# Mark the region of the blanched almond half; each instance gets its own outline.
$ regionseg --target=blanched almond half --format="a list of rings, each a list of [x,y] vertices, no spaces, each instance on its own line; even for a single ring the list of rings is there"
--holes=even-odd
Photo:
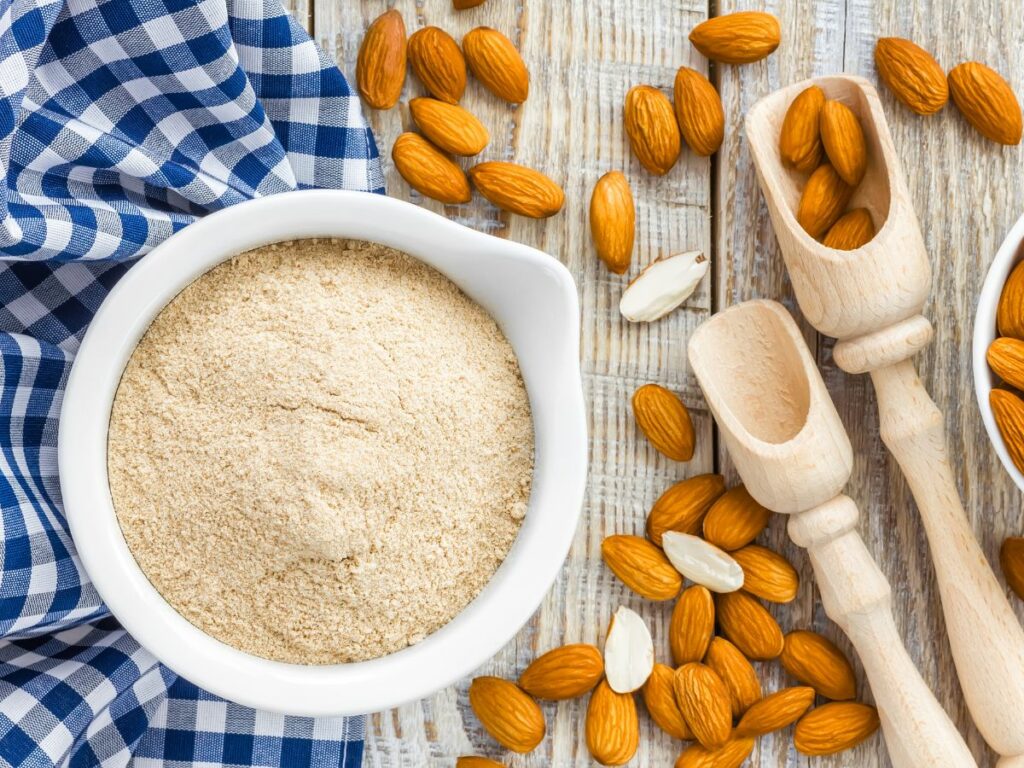
[[[654,660],[653,641],[646,623],[638,614],[626,607],[620,606],[615,613],[609,628],[604,650],[605,674],[608,683],[612,690],[618,693],[630,693],[641,688],[647,680],[653,670]]]
[[[659,259],[648,266],[628,285],[620,300],[620,312],[628,320],[634,322],[651,322],[666,315],[678,307],[691,296],[707,273],[710,263],[707,257],[699,251],[690,251]]]
[[[682,575],[714,592],[723,593],[733,592],[742,588],[744,581],[744,573],[742,567],[728,554],[697,536],[668,530],[662,537],[663,549],[670,562]]]

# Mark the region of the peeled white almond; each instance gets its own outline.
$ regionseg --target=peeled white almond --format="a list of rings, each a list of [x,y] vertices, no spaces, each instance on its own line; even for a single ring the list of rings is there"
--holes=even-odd
[[[662,541],[663,551],[676,570],[688,579],[714,592],[721,593],[735,592],[744,585],[744,573],[742,567],[727,553],[697,536],[673,531],[663,533]]]
[[[604,649],[605,676],[610,687],[618,693],[630,693],[641,688],[651,674],[654,664],[654,654],[652,637],[643,619],[635,612],[621,605],[616,611],[611,622]]]
[[[662,258],[649,265],[628,285],[620,300],[620,312],[628,320],[634,322],[648,322],[656,320],[668,314],[690,297],[706,274],[711,263],[701,251],[691,251]]]

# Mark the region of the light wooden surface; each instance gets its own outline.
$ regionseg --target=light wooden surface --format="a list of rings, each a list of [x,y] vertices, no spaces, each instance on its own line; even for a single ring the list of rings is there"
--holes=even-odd
[[[745,67],[713,67],[711,75],[723,98],[727,123],[725,144],[711,161],[686,153],[668,176],[654,180],[630,156],[621,125],[621,101],[631,84],[650,83],[669,92],[677,66],[708,67],[687,41],[688,31],[709,13],[709,0],[490,0],[477,9],[454,13],[448,0],[298,0],[296,12],[350,78],[365,23],[390,6],[401,10],[411,31],[423,24],[438,24],[457,37],[480,23],[499,28],[520,45],[532,75],[531,98],[517,110],[499,102],[472,81],[463,104],[483,119],[494,137],[483,159],[510,159],[540,168],[564,185],[568,204],[561,215],[541,224],[501,214],[480,200],[444,211],[461,223],[537,246],[562,260],[577,278],[583,311],[582,365],[590,414],[591,448],[590,484],[576,541],[560,579],[529,626],[482,671],[514,677],[536,653],[568,641],[600,642],[609,615],[622,602],[648,618],[662,657],[670,607],[646,602],[626,592],[600,563],[599,543],[606,534],[641,532],[649,504],[675,479],[719,467],[735,480],[685,360],[688,334],[713,310],[753,297],[777,298],[795,306],[742,131],[744,113],[760,96],[800,79],[846,71],[877,81],[871,56],[877,36],[907,36],[932,51],[947,70],[963,60],[983,60],[1005,75],[1019,94],[1024,92],[1024,20],[1017,2],[940,0],[716,0],[715,13],[762,7],[782,21],[783,45],[769,59]],[[969,365],[971,318],[986,268],[1004,234],[1024,209],[1024,157],[1020,148],[1000,148],[977,135],[951,107],[928,119],[909,113],[882,89],[882,99],[933,266],[932,290],[923,312],[935,325],[936,339],[917,361],[925,385],[944,413],[958,484],[983,550],[993,563],[1003,537],[1024,531],[1021,498],[987,442],[974,401]],[[843,374],[832,361],[831,344],[803,326],[854,446],[855,464],[848,491],[861,507],[860,533],[892,585],[897,628],[926,681],[930,683],[983,766],[994,759],[967,717],[944,633],[932,567],[921,524],[901,472],[879,440],[877,410],[868,377]],[[586,213],[592,183],[609,168],[627,172],[638,204],[637,246],[632,274],[662,252],[702,248],[713,258],[711,281],[682,310],[652,326],[630,326],[619,318],[616,306],[624,281],[604,271],[590,247]],[[451,766],[456,755],[475,752],[505,759],[468,711],[465,681],[423,702],[373,716],[368,725],[366,766]],[[655,454],[636,433],[627,402],[633,389],[652,380],[680,391],[694,414],[699,449],[692,463],[679,466]],[[546,707],[549,735],[535,754],[506,760],[519,767],[590,765],[583,742],[584,701]],[[806,556],[787,538],[783,519],[776,518],[765,542],[789,555],[805,579],[797,601],[775,612],[785,629],[815,627],[850,648],[822,611]],[[845,755],[810,760],[796,755],[787,731],[761,740],[748,764],[759,766],[819,765],[872,768],[889,765],[880,737]],[[641,749],[631,766],[671,766],[680,748],[642,717]],[[384,156],[409,118],[405,106],[370,116]],[[417,200],[388,164],[389,194]],[[760,665],[769,690],[782,680],[775,665]],[[406,97],[421,92],[410,76]]]

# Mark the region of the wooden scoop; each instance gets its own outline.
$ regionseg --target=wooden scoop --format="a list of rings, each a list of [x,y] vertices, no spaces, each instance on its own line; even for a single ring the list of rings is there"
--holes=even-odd
[[[845,631],[858,653],[873,691],[894,768],[957,768],[977,765],[963,739],[918,672],[903,645],[892,615],[890,586],[857,533],[858,508],[850,498],[841,494],[853,467],[850,442],[796,323],[779,303],[758,300],[742,303],[712,317],[698,329],[689,342],[689,360],[737,469],[752,497],[771,510],[792,515],[788,527],[791,539],[808,550],[826,613]]]
[[[918,505],[931,548],[953,656],[966,701],[978,729],[994,750],[1003,756],[999,768],[1024,768],[1024,635],[1003,590],[987,562],[965,514],[947,452],[943,417],[919,380],[911,357],[932,341],[932,326],[920,313],[930,287],[930,265],[893,142],[875,89],[861,77],[837,76],[813,79],[784,88],[757,102],[747,115],[746,130],[759,179],[802,313],[819,332],[838,338],[833,358],[847,373],[871,373],[879,404],[881,437],[903,470]],[[804,176],[781,166],[778,147],[780,127],[787,108],[797,94],[814,83],[830,98],[845,102],[858,116],[867,138],[869,166],[849,206],[869,208],[878,232],[868,244],[853,251],[833,251],[810,237],[794,219]]]

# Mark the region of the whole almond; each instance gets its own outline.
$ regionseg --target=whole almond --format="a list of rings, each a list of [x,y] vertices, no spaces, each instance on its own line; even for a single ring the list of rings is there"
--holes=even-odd
[[[455,10],[463,10],[473,8],[482,5],[486,0],[453,0],[453,6]]]
[[[701,156],[709,156],[718,150],[724,138],[724,114],[719,94],[707,78],[697,70],[683,66],[677,72],[674,83],[674,107],[679,128],[683,138],[694,153]]]
[[[667,389],[656,384],[648,384],[639,388],[632,397],[632,409],[637,425],[651,443],[660,453],[673,460],[683,462],[688,461],[693,457],[695,438],[692,422],[687,408],[680,398]]]
[[[811,687],[821,695],[832,700],[844,700],[853,699],[856,695],[856,684],[852,665],[840,649],[824,636],[807,630],[796,630],[785,636],[785,644],[780,661],[785,670],[798,681]]]
[[[825,101],[821,111],[821,139],[827,157],[835,170],[846,183],[854,187],[861,182],[867,167],[867,151],[865,137],[859,120],[854,112],[847,105],[835,100]]]
[[[527,99],[529,91],[529,72],[519,52],[511,41],[499,31],[489,27],[481,26],[472,30],[464,36],[462,43],[464,52],[469,68],[477,79],[492,93],[499,98],[512,103],[521,103]]]
[[[1000,335],[1024,340],[1024,260],[1013,268],[1002,290],[997,307],[997,327]]]
[[[685,589],[678,599],[671,616],[669,630],[669,642],[674,663],[678,666],[685,663],[701,661],[705,656],[714,636],[715,622],[715,607],[711,592],[703,586],[695,585]]]
[[[681,151],[681,138],[679,128],[671,101],[659,90],[651,86],[642,85],[631,88],[626,97],[624,108],[624,125],[633,152],[643,167],[651,173],[659,176],[668,173],[675,164]]]
[[[663,493],[655,503],[648,516],[646,527],[648,538],[657,545],[661,545],[663,532],[670,530],[694,534],[699,531],[705,514],[715,500],[725,492],[724,478],[717,474],[703,474],[676,483]]]
[[[558,213],[564,205],[564,193],[561,187],[545,175],[531,168],[507,162],[492,161],[478,164],[469,169],[469,176],[475,186],[486,199],[498,207],[509,212],[533,218],[546,218]]]
[[[803,173],[810,173],[819,166],[824,155],[824,151],[821,140],[820,125],[821,111],[826,99],[824,92],[820,87],[812,85],[799,93],[787,109],[780,131],[779,143],[780,155],[785,165]]]
[[[456,762],[456,768],[505,768],[504,764],[479,756],[460,756]]]
[[[356,78],[358,90],[367,104],[376,109],[389,109],[397,103],[405,80],[406,62],[406,31],[403,18],[398,11],[391,9],[379,16],[368,28],[359,50],[356,66]]]
[[[703,536],[710,543],[726,551],[741,549],[752,541],[765,529],[772,513],[752,498],[745,486],[741,485],[726,492],[713,503],[703,520]]]
[[[875,236],[875,230],[870,212],[865,208],[858,208],[848,212],[839,218],[828,231],[822,241],[825,246],[839,250],[853,250],[867,244]]]
[[[659,548],[643,537],[626,535],[615,535],[604,538],[601,549],[604,561],[616,576],[632,590],[643,597],[652,600],[667,600],[677,597],[682,586],[682,577]]]
[[[816,239],[825,234],[841,216],[853,193],[853,188],[846,184],[833,167],[827,162],[817,168],[810,176],[802,192],[796,219],[810,236]]]
[[[755,745],[755,740],[751,738],[732,738],[723,746],[714,750],[710,750],[699,744],[694,744],[686,748],[675,763],[675,768],[739,768],[752,752]]]
[[[1009,537],[1004,542],[1000,551],[1000,565],[1007,583],[1019,598],[1024,599],[1024,538],[1016,537]]]
[[[943,108],[948,100],[948,87],[944,71],[930,54],[911,41],[900,38],[879,38],[876,44],[874,57],[879,76],[898,99],[915,112],[922,115],[934,114]]]
[[[1014,393],[1000,389],[993,389],[990,393],[990,405],[993,411],[993,416],[1005,446],[1014,464],[1020,471],[1024,473],[1024,400]]]
[[[599,649],[593,645],[580,643],[562,646],[546,652],[533,661],[520,675],[518,685],[528,694],[538,699],[559,700],[575,698],[592,690],[602,677],[604,670],[603,658]]]
[[[772,693],[751,706],[743,716],[737,726],[736,736],[761,736],[784,728],[795,722],[807,712],[814,702],[815,692],[812,687],[791,687]]]
[[[722,634],[734,644],[748,659],[765,661],[776,658],[781,654],[784,646],[784,638],[777,622],[765,608],[754,598],[744,591],[716,595],[715,611]]]
[[[1007,383],[1018,389],[1024,389],[1024,341],[1008,337],[1001,337],[994,340],[990,345],[986,354],[987,361],[992,370]]]
[[[436,26],[426,26],[409,36],[407,51],[409,63],[414,73],[434,98],[450,104],[458,103],[464,92],[467,82],[467,68],[465,59],[457,43],[448,33]]]
[[[948,77],[950,90],[954,102],[967,120],[985,137],[995,142],[1006,145],[1018,145],[1022,136],[1022,122],[1021,107],[1010,85],[994,70],[979,62],[965,62],[951,70]]]
[[[634,696],[628,693],[617,693],[611,689],[606,681],[602,680],[592,694],[588,705],[585,728],[586,741],[589,753],[602,765],[609,766],[623,765],[631,759],[635,753],[639,742],[639,724]]]
[[[461,168],[422,137],[414,133],[404,133],[397,138],[392,148],[392,157],[396,168],[409,185],[424,195],[444,203],[452,204],[468,202],[471,198],[471,192],[467,178]]]
[[[743,589],[753,595],[770,602],[783,603],[791,602],[797,595],[799,584],[799,577],[795,569],[785,557],[767,548],[757,545],[750,545],[731,553],[734,560],[740,565],[744,572]]]
[[[469,688],[469,703],[480,722],[490,735],[504,747],[514,752],[525,753],[535,748],[545,736],[545,721],[539,705],[529,696],[513,683],[496,677],[485,676],[475,678]]]
[[[675,670],[663,664],[656,664],[643,689],[644,702],[652,719],[661,729],[674,738],[685,740],[693,739],[693,735],[688,728],[676,701],[674,688]]]
[[[750,63],[768,56],[778,47],[781,37],[780,27],[777,19],[771,14],[755,11],[741,11],[709,19],[696,26],[689,35],[690,42],[707,58],[720,62],[732,64]]]
[[[721,637],[714,637],[711,642],[704,658],[704,663],[717,673],[726,685],[730,696],[730,704],[734,718],[739,718],[755,703],[762,698],[762,689],[755,670],[748,660],[731,642]]]
[[[703,664],[695,662],[685,664],[676,671],[674,681],[676,701],[686,723],[696,740],[709,749],[721,747],[728,741],[732,731],[732,713],[728,690],[719,676],[710,668]]]
[[[797,723],[794,733],[794,745],[800,753],[810,756],[820,756],[832,754],[852,748],[872,735],[878,728],[880,723],[877,711],[874,707],[854,702],[834,702],[818,707],[807,714]]]
[[[409,103],[411,115],[423,134],[440,149],[456,155],[468,156],[477,154],[485,148],[489,141],[489,133],[480,121],[468,111],[457,105],[430,98],[414,98]]]
[[[628,181],[620,171],[610,171],[601,177],[595,185],[590,202],[590,224],[592,237],[597,255],[611,272],[621,275],[628,270],[632,256],[635,233],[635,205]]]

